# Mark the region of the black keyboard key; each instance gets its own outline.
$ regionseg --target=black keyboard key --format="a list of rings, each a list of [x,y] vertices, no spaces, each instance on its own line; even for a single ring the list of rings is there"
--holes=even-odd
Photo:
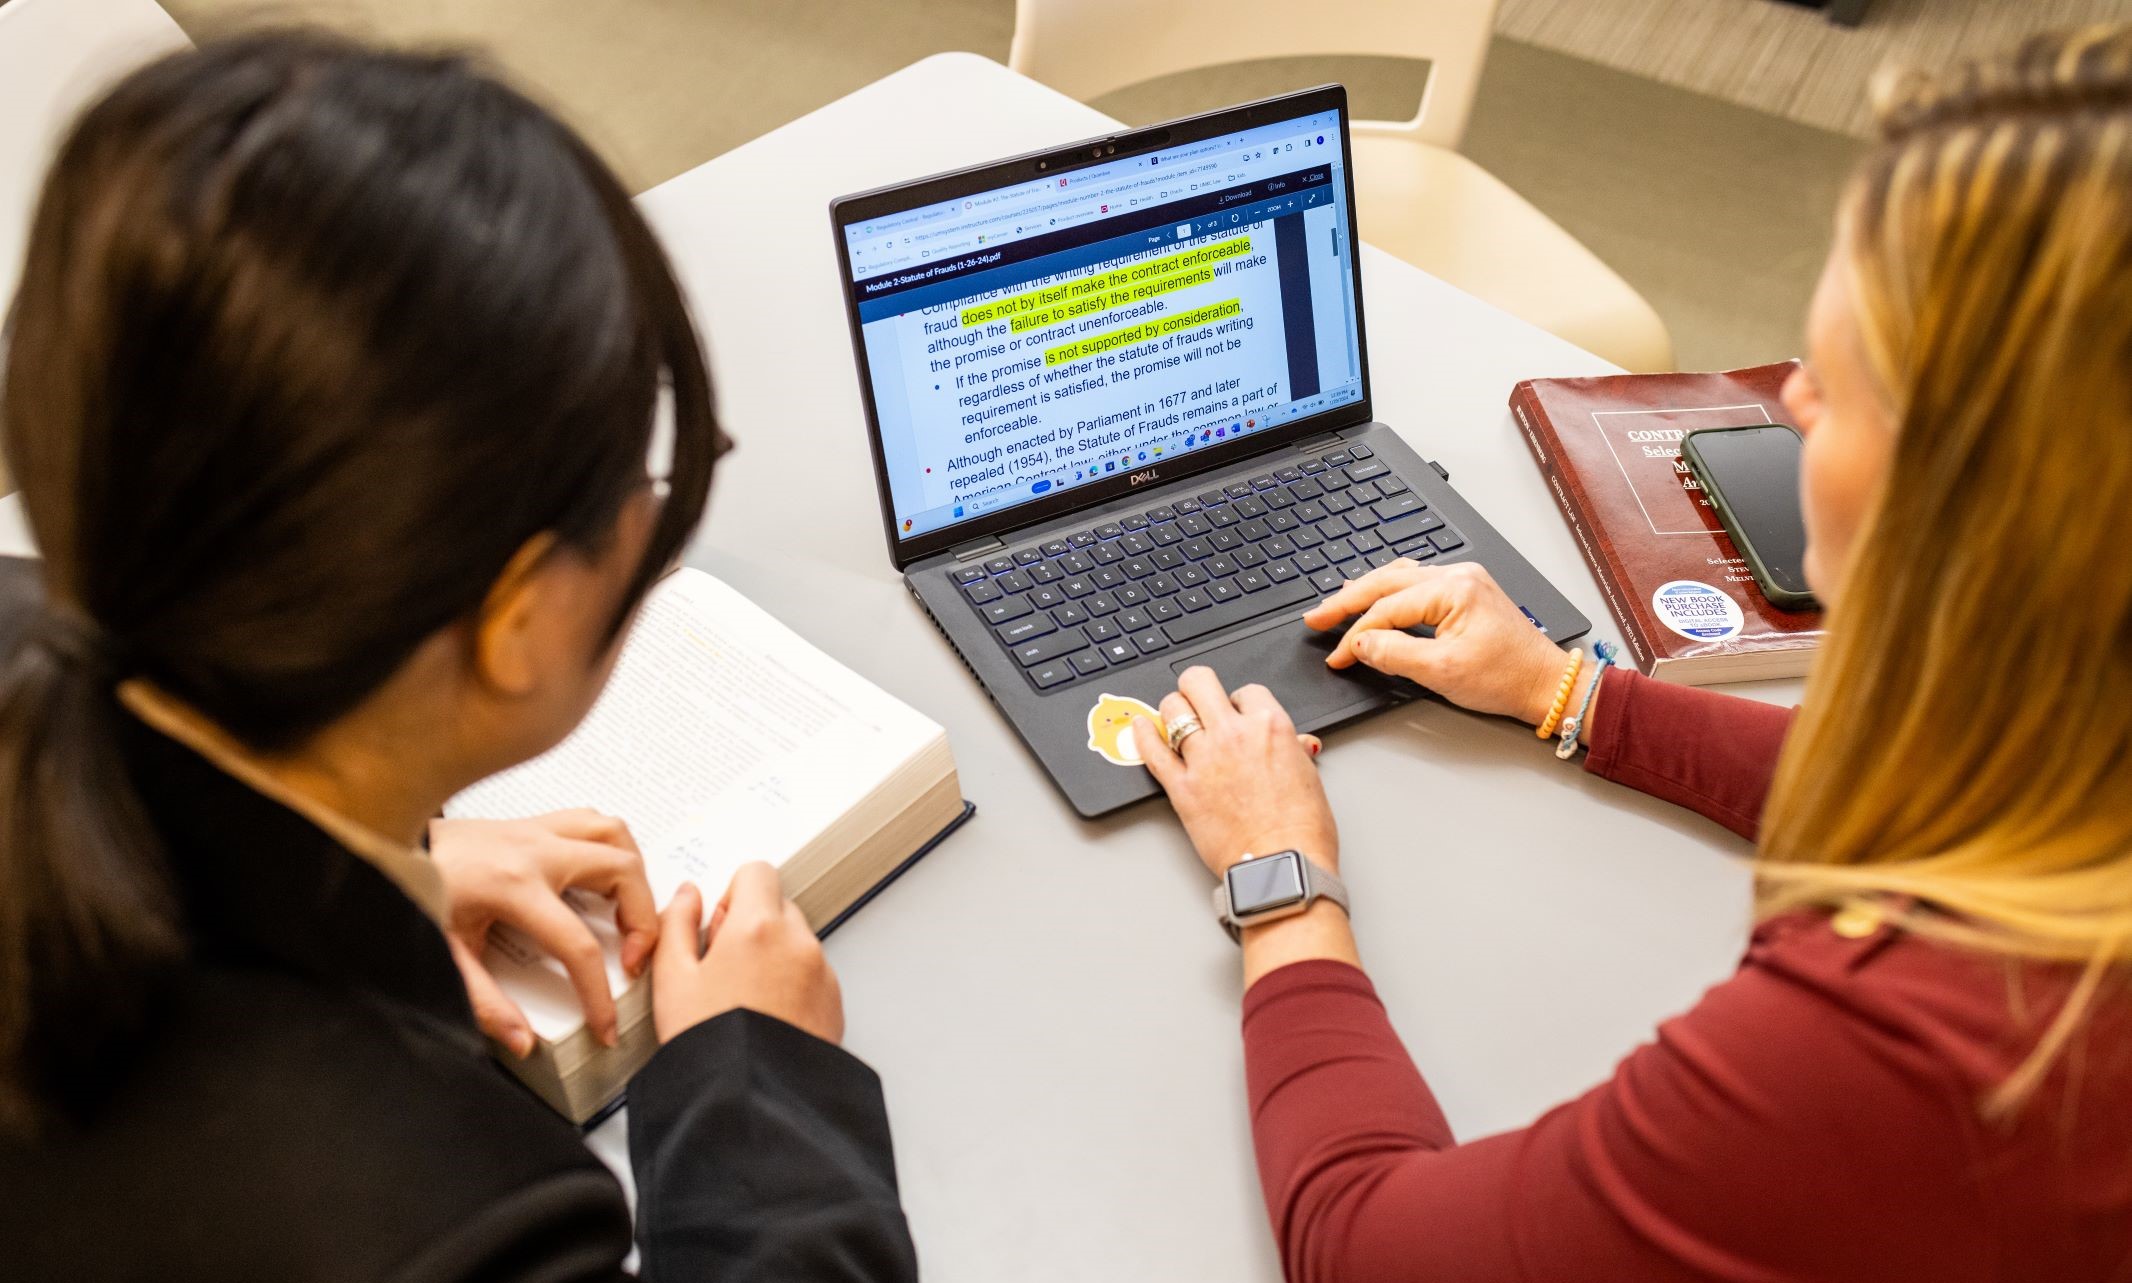
[[[1276,479],[1284,483],[1293,483],[1302,479],[1302,473],[1299,468],[1292,466],[1279,469],[1273,474]]]
[[[981,607],[980,612],[989,623],[997,625],[1009,622],[1031,613],[1032,609],[1026,597],[1010,597]]]
[[[1153,620],[1145,610],[1136,608],[1123,611],[1111,621],[1127,633],[1139,632],[1153,625]]]
[[[1154,573],[1156,568],[1151,558],[1145,557],[1130,557],[1117,568],[1122,570],[1128,578],[1135,580],[1144,579]]]
[[[1209,521],[1216,528],[1232,527],[1240,522],[1241,518],[1233,509],[1233,505],[1225,505],[1221,508],[1212,510],[1209,515]]]
[[[1214,554],[1215,550],[1210,538],[1193,538],[1181,545],[1180,550],[1188,560],[1196,561],[1204,559]]]
[[[1464,546],[1464,541],[1456,531],[1447,527],[1430,535],[1430,541],[1440,553],[1449,553]]]
[[[1133,642],[1143,654],[1151,654],[1167,648],[1171,644],[1161,630],[1152,628],[1133,636]]]
[[[1358,554],[1346,539],[1331,539],[1320,550],[1328,560],[1336,564],[1355,558]]]
[[[1237,532],[1243,539],[1255,543],[1268,538],[1272,532],[1264,519],[1246,520],[1237,528]]]
[[[1235,600],[1242,595],[1242,591],[1231,580],[1218,580],[1208,584],[1207,593],[1217,603],[1224,603]]]
[[[1318,482],[1306,476],[1304,479],[1288,487],[1287,492],[1290,496],[1300,502],[1311,500],[1323,495],[1324,489]]]
[[[1266,516],[1268,510],[1264,502],[1255,496],[1237,501],[1232,507],[1238,516],[1247,519]]]
[[[1380,521],[1388,521],[1407,512],[1418,510],[1424,506],[1423,501],[1410,491],[1393,494],[1372,505],[1371,510]]]
[[[1026,572],[1033,582],[1040,584],[1053,583],[1065,577],[1065,573],[1060,568],[1057,563],[1049,561],[1041,561],[1029,566]]]
[[[1174,520],[1176,513],[1172,506],[1164,505],[1149,510],[1146,515],[1147,519],[1151,522],[1157,524],[1165,523]]]
[[[1396,545],[1403,544],[1412,537],[1426,534],[1444,527],[1444,521],[1431,510],[1420,508],[1394,518],[1383,521],[1376,530],[1377,535],[1388,543]]]
[[[1389,475],[1378,480],[1376,484],[1380,492],[1386,495],[1407,491],[1408,483],[1396,475]]]
[[[1026,642],[1055,633],[1059,631],[1048,616],[1032,614],[1015,621],[1002,625],[995,630],[1001,642],[1011,648]]]
[[[1201,505],[1197,499],[1186,499],[1179,501],[1173,505],[1176,512],[1180,518],[1186,515],[1197,513]]]
[[[1118,542],[1119,549],[1128,555],[1139,556],[1152,551],[1155,545],[1147,535],[1135,532],[1124,535]]]
[[[1065,540],[1053,540],[1045,543],[1041,546],[1041,550],[1045,556],[1052,557],[1063,556],[1071,550]]]
[[[1054,622],[1061,627],[1069,627],[1086,623],[1090,617],[1085,609],[1078,604],[1070,602],[1054,609],[1050,612]]]
[[[1317,593],[1328,594],[1336,591],[1344,585],[1345,577],[1337,569],[1325,568],[1310,574],[1307,581]]]
[[[1384,541],[1371,531],[1361,531],[1350,537],[1347,542],[1357,551],[1366,554],[1384,547]]]
[[[1256,491],[1262,491],[1271,489],[1277,484],[1272,474],[1261,474],[1250,478],[1248,484]]]
[[[1097,542],[1097,538],[1092,531],[1082,531],[1068,536],[1067,542],[1075,549],[1084,549],[1093,545]]]
[[[1174,577],[1181,588],[1189,588],[1205,584],[1211,577],[1201,565],[1187,565],[1177,571]]]
[[[1327,465],[1322,461],[1315,459],[1309,459],[1302,462],[1299,466],[1300,470],[1307,476],[1313,476],[1327,471]]]
[[[985,563],[985,569],[990,573],[995,575],[1004,574],[1014,569],[1014,564],[1011,557],[1005,556],[993,557]]]
[[[1206,516],[1197,513],[1180,517],[1176,528],[1187,537],[1204,536],[1212,531],[1212,524]]]
[[[1090,551],[1089,555],[1093,561],[1099,565],[1113,564],[1124,559],[1126,555],[1120,548],[1116,541],[1107,541],[1096,544]]]
[[[1123,532],[1119,523],[1112,522],[1099,525],[1095,529],[1096,536],[1102,540],[1108,540],[1118,538]]]
[[[1093,580],[1087,576],[1075,576],[1062,582],[1060,588],[1068,598],[1077,599],[1087,596],[1097,590]]]
[[[1076,628],[1058,631],[1015,646],[1013,652],[1021,665],[1025,667],[1063,657],[1085,647],[1086,640],[1081,630]]]
[[[1341,450],[1326,454],[1323,459],[1326,464],[1335,466],[1349,464],[1353,457],[1351,450]]]
[[[1238,549],[1233,555],[1238,566],[1247,568],[1263,564],[1267,556],[1257,546],[1247,545]]]
[[[1351,528],[1358,530],[1368,529],[1379,524],[1379,520],[1372,510],[1365,507],[1358,507],[1343,515]]]
[[[1285,557],[1290,555],[1296,550],[1293,541],[1285,535],[1276,534],[1259,544],[1260,550],[1270,557]]]
[[[1102,656],[1112,664],[1117,664],[1130,662],[1138,657],[1138,653],[1130,639],[1121,637],[1105,643],[1098,648]]]
[[[1159,599],[1150,603],[1146,610],[1150,619],[1158,623],[1166,622],[1181,616],[1184,612],[1174,599]]]
[[[1089,624],[1085,630],[1089,640],[1098,644],[1112,640],[1122,636],[1122,631],[1113,623],[1106,619],[1099,619]]]
[[[1115,614],[1120,608],[1113,595],[1107,592],[1099,592],[1085,600],[1082,604],[1092,615],[1101,617]]]
[[[1350,452],[1355,459],[1366,459],[1374,457],[1374,452],[1372,448],[1363,444],[1357,444],[1350,447]]]
[[[1300,570],[1307,573],[1324,569],[1328,564],[1323,555],[1313,549],[1302,551],[1296,554],[1293,559],[1295,566]]]
[[[1152,597],[1160,598],[1174,594],[1179,586],[1174,576],[1166,573],[1158,573],[1141,582],[1140,586],[1146,590]]]
[[[1293,563],[1287,560],[1276,560],[1271,562],[1264,568],[1264,572],[1274,583],[1283,583],[1298,577],[1301,573]]]
[[[1082,575],[1092,570],[1095,564],[1091,558],[1077,550],[1059,558],[1056,564],[1068,575]]]
[[[1226,497],[1220,489],[1216,489],[1199,493],[1196,497],[1198,503],[1209,507],[1225,503]]]
[[[1060,589],[1051,585],[1039,585],[1028,593],[1026,599],[1039,609],[1047,609],[1064,604],[1068,600]]]
[[[1435,556],[1436,550],[1426,534],[1416,534],[1392,546],[1393,551],[1401,556],[1417,561],[1429,560]]]
[[[1150,523],[1145,515],[1136,514],[1123,517],[1119,523],[1124,531],[1131,532],[1142,531],[1146,529]]]
[[[1185,612],[1194,612],[1210,608],[1214,603],[1213,598],[1201,589],[1193,588],[1181,592],[1175,599],[1176,604]]]
[[[1217,530],[1207,541],[1216,552],[1231,551],[1243,545],[1245,537],[1235,529]]]
[[[1355,506],[1354,502],[1338,492],[1326,496],[1322,502],[1328,514],[1341,514],[1352,510]]]
[[[1180,644],[1226,628],[1238,622],[1310,600],[1314,591],[1301,579],[1246,595],[1232,591],[1231,599],[1206,609],[1197,611],[1162,626],[1162,630],[1172,642]]]
[[[1340,564],[1338,568],[1343,577],[1348,580],[1360,579],[1372,569],[1366,561],[1359,556]]]
[[[1235,578],[1236,585],[1247,593],[1262,591],[1271,586],[1272,582],[1261,570],[1254,569],[1244,571]]]
[[[1076,653],[1068,658],[1077,675],[1085,675],[1094,673],[1108,666],[1099,651],[1092,649]]]
[[[1354,483],[1344,494],[1349,500],[1361,504],[1371,503],[1381,497],[1377,482],[1366,480]]]
[[[1319,483],[1327,492],[1334,492],[1347,488],[1351,483],[1347,477],[1339,470],[1329,470],[1318,478]]]
[[[1291,514],[1297,522],[1307,525],[1323,520],[1329,514],[1322,502],[1307,501],[1298,505]]]
[[[1018,550],[1012,555],[1017,565],[1027,566],[1042,560],[1043,554],[1038,548],[1032,547]]]
[[[1352,530],[1343,516],[1330,516],[1313,528],[1317,534],[1326,539],[1342,538]]]
[[[1114,589],[1127,582],[1128,578],[1120,566],[1114,565],[1107,565],[1098,568],[1090,577],[1098,589]]]
[[[968,585],[964,590],[966,596],[973,605],[980,605],[998,600],[1003,595],[998,587],[992,580],[984,580]]]
[[[1293,506],[1299,501],[1284,489],[1277,489],[1266,493],[1261,498],[1269,510],[1276,512]]]
[[[1397,554],[1389,549],[1380,548],[1367,554],[1365,560],[1371,568],[1380,568],[1397,559]]]
[[[1028,670],[1031,680],[1038,689],[1048,689],[1071,681],[1075,675],[1075,670],[1069,661],[1060,660]]]
[[[1142,604],[1150,599],[1150,595],[1137,584],[1128,584],[1119,588],[1112,594],[1121,607],[1127,607]]]
[[[1232,553],[1223,553],[1208,559],[1204,564],[1204,568],[1210,576],[1222,577],[1234,574],[1239,567]]]
[[[957,585],[964,585],[972,583],[984,578],[986,574],[984,568],[973,566],[958,568],[951,572],[951,577]]]
[[[1157,547],[1170,546],[1182,541],[1186,536],[1174,522],[1155,526],[1149,535]]]
[[[1382,476],[1390,472],[1389,466],[1382,461],[1374,460],[1355,464],[1345,469],[1349,481],[1359,482]]]
[[[1019,593],[1028,590],[1032,585],[1032,581],[1024,574],[1019,571],[1012,571],[996,578],[993,582],[1005,593]]]
[[[1232,500],[1242,499],[1250,496],[1252,492],[1249,482],[1239,482],[1226,485],[1223,492],[1226,497]]]
[[[1187,559],[1183,552],[1173,547],[1165,547],[1157,550],[1150,559],[1155,567],[1162,570],[1173,570],[1185,564]]]
[[[1305,549],[1319,547],[1324,541],[1325,537],[1317,533],[1315,529],[1308,526],[1304,526],[1291,533],[1289,537],[1291,541],[1296,547]]]

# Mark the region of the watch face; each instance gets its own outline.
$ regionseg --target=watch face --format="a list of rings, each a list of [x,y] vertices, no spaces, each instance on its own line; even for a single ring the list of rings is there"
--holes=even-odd
[[[1241,862],[1231,867],[1227,875],[1231,912],[1238,918],[1300,902],[1304,896],[1299,857],[1290,852]]]

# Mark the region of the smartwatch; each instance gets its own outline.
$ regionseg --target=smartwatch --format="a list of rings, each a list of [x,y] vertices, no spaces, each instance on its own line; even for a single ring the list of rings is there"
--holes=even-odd
[[[1217,917],[1232,939],[1240,942],[1242,928],[1302,913],[1318,898],[1328,899],[1346,912],[1350,908],[1346,889],[1338,877],[1293,849],[1263,856],[1248,855],[1230,868],[1212,896]]]

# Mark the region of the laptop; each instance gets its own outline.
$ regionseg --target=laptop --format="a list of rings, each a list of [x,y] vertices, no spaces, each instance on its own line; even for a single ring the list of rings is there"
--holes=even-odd
[[[1187,666],[1209,664],[1228,685],[1267,685],[1305,731],[1320,729],[1420,695],[1413,684],[1364,671],[1332,672],[1322,661],[1336,638],[1306,629],[1298,615],[1346,581],[1397,558],[1483,563],[1539,628],[1560,643],[1589,631],[1590,623],[1418,454],[1372,414],[1344,88],[1328,86],[841,198],[830,206],[890,555],[924,608],[1079,813],[1092,818],[1157,792],[1129,735],[1133,715],[1152,711]]]

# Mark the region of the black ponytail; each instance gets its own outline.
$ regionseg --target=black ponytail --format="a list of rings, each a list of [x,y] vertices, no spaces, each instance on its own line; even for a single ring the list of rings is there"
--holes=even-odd
[[[516,551],[544,533],[577,550],[597,550],[643,485],[662,388],[674,426],[664,498],[644,559],[611,626],[616,629],[700,522],[721,437],[699,341],[660,247],[612,175],[552,116],[459,58],[375,52],[327,37],[281,33],[211,44],[143,67],[86,112],[60,149],[39,202],[10,326],[0,401],[0,441],[42,553],[42,600],[12,647],[0,638],[0,1127],[23,1127],[93,1083],[115,1040],[151,1012],[155,975],[186,948],[174,876],[120,755],[120,678],[151,681],[258,752],[290,748],[358,705],[431,636],[474,613]]]

